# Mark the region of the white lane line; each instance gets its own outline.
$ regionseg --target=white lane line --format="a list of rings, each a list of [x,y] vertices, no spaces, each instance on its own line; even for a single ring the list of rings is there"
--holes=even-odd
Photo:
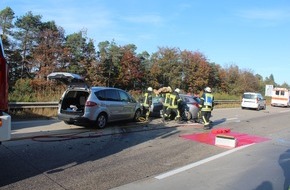
[[[214,156],[201,160],[197,162],[193,163],[190,164],[165,173],[157,176],[155,178],[160,180],[171,176],[187,170],[195,167],[206,163],[222,157],[232,153],[248,147],[254,144],[256,143],[254,143],[252,144],[247,145],[232,149]]]
[[[285,111],[280,111],[280,113],[290,112],[290,110],[283,110]]]
[[[226,121],[235,120],[239,118],[229,118],[225,119],[228,120]]]

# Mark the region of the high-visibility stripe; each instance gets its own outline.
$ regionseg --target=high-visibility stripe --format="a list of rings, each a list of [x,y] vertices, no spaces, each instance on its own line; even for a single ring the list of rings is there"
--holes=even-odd
[[[272,100],[283,100],[288,101],[289,99],[290,98],[277,97],[272,97]]]

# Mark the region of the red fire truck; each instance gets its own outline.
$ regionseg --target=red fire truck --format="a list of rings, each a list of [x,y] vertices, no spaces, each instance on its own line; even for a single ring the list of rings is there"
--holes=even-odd
[[[8,108],[8,65],[5,58],[4,50],[2,41],[0,35],[0,143],[4,141],[10,140],[11,136],[11,119],[10,115],[7,114]]]

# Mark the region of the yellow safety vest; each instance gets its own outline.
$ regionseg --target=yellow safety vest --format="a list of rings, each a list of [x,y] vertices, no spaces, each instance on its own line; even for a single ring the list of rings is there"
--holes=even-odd
[[[144,94],[143,106],[145,107],[149,107],[149,100],[150,96],[152,96],[152,95],[147,92]],[[152,97],[151,97],[151,98],[152,98]]]
[[[170,96],[171,94],[170,93],[166,93],[165,95],[165,99],[163,105],[168,107],[170,104]]]
[[[203,97],[202,98],[204,102],[203,101],[203,106],[201,110],[202,111],[211,111],[213,107],[214,101],[214,97],[213,95],[209,93],[205,93],[205,96]]]
[[[175,94],[170,94],[170,103],[169,108],[174,108],[172,109],[177,108],[178,108],[177,100],[178,102],[177,97]]]

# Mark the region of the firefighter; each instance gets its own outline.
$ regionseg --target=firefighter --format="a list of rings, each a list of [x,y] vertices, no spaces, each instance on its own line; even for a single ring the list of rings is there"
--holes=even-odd
[[[148,87],[147,90],[148,91],[144,94],[143,101],[143,105],[146,117],[146,119],[145,117],[146,121],[148,121],[150,113],[150,108],[152,104],[152,95],[153,89],[152,87]]]
[[[180,112],[178,108],[178,106],[181,100],[180,95],[179,97],[180,90],[181,89],[177,88],[174,90],[175,91],[171,93],[169,97],[170,101],[170,102],[166,110],[165,115],[164,113],[165,118],[169,117],[169,116],[172,112],[176,111],[176,115],[175,120],[181,119],[180,118]]]
[[[162,109],[163,117],[162,116],[163,123],[168,117],[168,115],[166,114],[168,106],[170,105],[170,97],[172,90],[170,86],[166,87],[164,87],[159,91],[163,91],[161,92],[162,94],[162,96],[164,99],[162,103],[163,103],[163,107]]]
[[[214,97],[213,95],[210,87],[206,87],[204,90],[204,92],[201,98],[200,106],[201,112],[201,117],[203,121],[204,125],[204,129],[210,129],[210,121],[211,113],[213,109],[214,105]]]

